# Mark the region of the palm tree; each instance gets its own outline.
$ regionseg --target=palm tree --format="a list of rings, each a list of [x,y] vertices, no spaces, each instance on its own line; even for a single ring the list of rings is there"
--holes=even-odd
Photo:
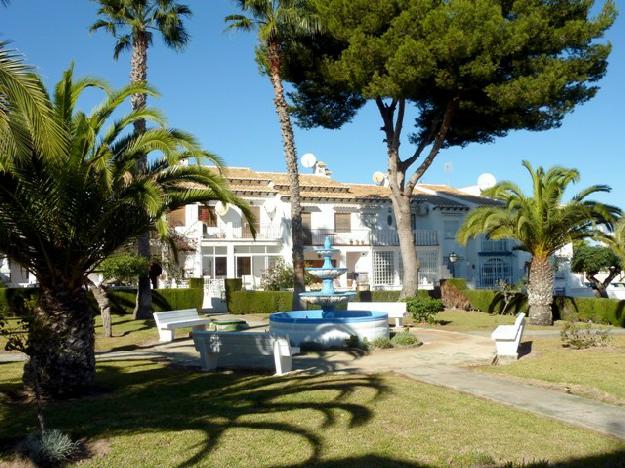
[[[191,11],[186,5],[170,0],[95,0],[100,6],[98,13],[101,18],[90,27],[91,32],[103,29],[111,33],[116,40],[114,51],[114,60],[124,51],[131,48],[131,66],[130,77],[131,83],[147,83],[147,60],[148,48],[152,43],[154,33],[158,33],[167,46],[175,50],[182,50],[188,42],[189,36],[184,26],[183,19],[191,16]],[[134,318],[149,318],[152,299],[149,279],[147,275],[140,276]],[[146,259],[150,257],[149,235],[145,233],[137,239],[139,254]],[[131,99],[132,109],[136,110],[146,106],[147,93],[135,93]],[[145,119],[139,119],[134,122],[135,132],[145,132]],[[145,170],[147,159],[143,158],[138,161],[138,171]]]
[[[62,132],[52,117],[51,111],[47,105],[47,96],[32,68],[24,63],[22,57],[17,51],[10,49],[8,41],[0,41],[0,168],[10,164],[17,155],[32,145],[51,154],[59,154],[61,149],[60,145]],[[20,131],[23,126],[22,123],[33,129],[34,138]],[[27,122],[17,122],[18,119],[25,119]]]
[[[296,150],[292,125],[281,76],[283,46],[303,36],[310,36],[320,31],[320,21],[309,9],[307,0],[235,0],[240,9],[245,12],[249,12],[250,17],[242,15],[231,15],[225,18],[229,29],[248,30],[258,29],[259,50],[266,64],[267,71],[274,90],[274,102],[281,129],[286,163],[290,184],[291,213],[293,280],[294,286],[293,307],[296,311],[302,307],[299,295],[305,288],[304,257],[304,240],[301,211],[300,190]]]
[[[37,277],[39,284],[38,302],[30,319],[28,353],[32,358],[25,364],[24,381],[28,387],[37,380],[45,392],[54,396],[79,393],[93,383],[95,374],[93,310],[87,298],[87,275],[96,270],[99,264],[130,240],[147,231],[166,236],[168,231],[166,212],[192,203],[218,200],[238,206],[249,216],[249,207],[229,191],[225,180],[219,173],[206,166],[186,163],[189,159],[207,159],[220,165],[219,159],[202,150],[196,140],[185,132],[164,127],[164,117],[155,109],[139,108],[124,115],[120,109],[131,95],[138,93],[155,94],[147,85],[136,84],[114,91],[97,79],[74,80],[71,67],[57,85],[48,106],[63,134],[61,139],[62,155],[53,155],[34,149],[26,151],[0,170],[0,250]],[[76,109],[76,102],[88,87],[106,92],[105,100],[88,115]],[[155,125],[142,133],[128,131],[140,118],[149,121]],[[141,173],[135,170],[137,161],[149,154],[152,160]],[[16,125],[24,124],[20,131],[28,134],[31,130],[22,119],[16,119]],[[112,122],[111,115],[121,116]]]
[[[618,208],[587,199],[592,194],[610,192],[610,187],[603,185],[595,185],[582,190],[564,203],[563,196],[570,184],[578,182],[580,176],[578,170],[552,166],[547,172],[540,166],[535,171],[528,161],[522,161],[530,176],[534,193],[528,196],[513,182],[501,182],[484,194],[502,202],[499,206],[487,206],[478,208],[469,213],[458,233],[458,241],[464,244],[471,238],[483,233],[492,239],[512,238],[519,242],[518,248],[531,254],[528,288],[529,320],[533,325],[552,325],[552,310],[554,273],[551,258],[556,251],[571,242],[600,236],[599,224],[612,229],[614,218],[621,213]]]

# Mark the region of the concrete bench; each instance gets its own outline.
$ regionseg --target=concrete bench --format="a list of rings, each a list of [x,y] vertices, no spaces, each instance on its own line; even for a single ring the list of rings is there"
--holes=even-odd
[[[159,342],[169,342],[173,340],[175,335],[175,329],[180,328],[192,327],[195,330],[201,330],[206,328],[206,325],[210,323],[209,319],[200,318],[196,309],[179,310],[153,313],[156,324],[159,334]]]
[[[194,331],[192,335],[195,347],[199,351],[203,370],[211,371],[217,368],[240,369],[260,369],[275,370],[275,375],[282,375],[292,370],[292,356],[295,352],[299,352],[299,348],[292,348],[286,338],[276,337],[268,333],[252,332],[230,332]]]
[[[394,318],[396,327],[402,327],[402,321],[406,314],[406,302],[348,302],[347,307],[347,311],[370,311],[387,313],[389,318]]]
[[[518,350],[525,326],[525,313],[519,313],[516,318],[514,325],[500,325],[492,332],[491,337],[495,342],[497,356],[506,357],[518,358]]]

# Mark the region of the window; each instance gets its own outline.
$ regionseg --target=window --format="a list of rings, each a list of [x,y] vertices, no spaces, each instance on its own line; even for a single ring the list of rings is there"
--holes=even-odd
[[[302,212],[301,216],[302,220],[303,235],[304,239],[304,244],[309,245],[313,244],[312,243],[311,218],[311,212]]]
[[[390,285],[395,284],[394,252],[390,251],[381,251],[379,252],[374,252],[373,259],[373,274],[374,276],[373,281],[375,285]]]
[[[227,275],[227,257],[215,257],[215,277],[226,277]]]
[[[211,206],[202,206],[202,205],[198,207],[198,219],[202,222],[209,227],[217,227],[217,216],[215,212],[215,208]]]
[[[450,239],[454,240],[456,239],[456,235],[459,228],[459,221],[444,221],[444,231],[445,239]]]
[[[335,225],[334,231],[337,233],[346,233],[351,232],[351,213],[334,213],[334,227]]]
[[[237,277],[240,277],[246,275],[251,275],[251,257],[237,257]]]

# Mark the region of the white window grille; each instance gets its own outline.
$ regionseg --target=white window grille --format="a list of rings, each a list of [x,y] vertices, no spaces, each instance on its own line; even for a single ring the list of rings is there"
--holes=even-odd
[[[510,262],[498,257],[490,258],[490,259],[481,265],[480,276],[480,286],[483,288],[495,288],[499,281],[503,280],[510,284],[512,283],[511,268]]]
[[[395,277],[394,254],[392,251],[381,251],[373,253],[373,272],[374,276],[373,281],[375,285],[391,285],[395,284]]]

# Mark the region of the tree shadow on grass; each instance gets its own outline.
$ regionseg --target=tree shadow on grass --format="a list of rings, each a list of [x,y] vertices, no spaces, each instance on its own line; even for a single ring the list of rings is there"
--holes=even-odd
[[[184,453],[190,453],[189,458],[178,466],[194,466],[210,454],[227,432],[237,428],[258,431],[279,431],[305,440],[310,453],[304,464],[310,464],[319,461],[324,442],[323,431],[338,424],[345,424],[344,414],[348,414],[347,427],[357,427],[365,424],[374,416],[367,401],[355,403],[349,399],[359,389],[371,389],[371,400],[379,398],[388,390],[378,377],[369,375],[327,376],[293,375],[286,378],[242,373],[202,373],[174,367],[154,368],[153,363],[133,362],[121,367],[117,365],[99,364],[98,381],[108,392],[68,401],[50,403],[46,409],[49,427],[59,428],[78,436],[93,440],[122,434],[194,431],[203,433],[203,442],[184,448]],[[6,445],[6,438],[23,437],[25,431],[33,426],[34,418],[32,408],[16,405],[8,411],[12,416],[0,422],[0,445]],[[322,416],[320,427],[310,428],[298,422],[303,410],[316,412]]]

